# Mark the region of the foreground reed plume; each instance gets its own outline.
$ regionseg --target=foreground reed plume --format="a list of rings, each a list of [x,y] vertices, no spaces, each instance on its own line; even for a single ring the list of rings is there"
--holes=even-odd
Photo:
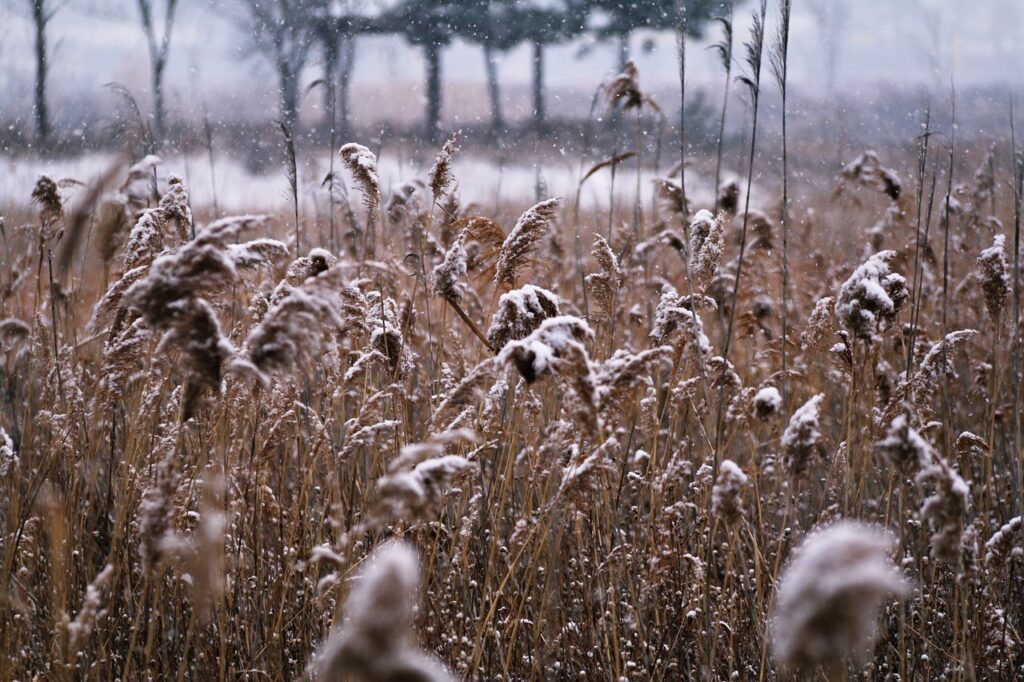
[[[848,656],[864,657],[876,640],[879,611],[886,601],[906,595],[909,587],[888,556],[892,540],[878,530],[857,522],[842,521],[811,532],[795,551],[792,561],[783,573],[771,619],[771,646],[779,661],[785,665],[808,670],[819,665],[839,667]]]
[[[437,659],[421,652],[413,642],[412,626],[416,610],[420,579],[419,563],[414,551],[399,541],[393,541],[378,548],[371,556],[346,601],[344,610],[345,620],[335,628],[310,663],[307,671],[316,680],[339,680],[351,674],[366,682],[394,682],[398,680],[420,680],[424,682],[440,682],[453,679]]]

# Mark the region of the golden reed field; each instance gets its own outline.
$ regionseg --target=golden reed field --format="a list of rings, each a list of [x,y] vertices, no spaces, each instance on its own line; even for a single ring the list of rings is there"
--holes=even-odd
[[[311,212],[298,199],[295,149],[288,131],[289,210],[226,217],[193,203],[181,171],[152,157],[117,162],[91,178],[40,177],[22,209],[5,214],[2,245],[0,459],[0,680],[788,680],[1013,680],[1023,675],[1020,225],[1024,164],[1010,119],[993,144],[954,135],[945,111],[921,120],[921,135],[898,148],[852,152],[838,171],[793,172],[784,131],[780,155],[760,151],[762,91],[786,98],[786,34],[763,26],[764,7],[738,65],[749,106],[743,161],[701,152],[655,161],[645,140],[662,116],[632,62],[598,92],[594,111],[613,114],[630,141],[608,157],[580,153],[575,193],[529,201],[461,195],[453,168],[462,142],[453,134],[414,180],[385,188],[374,149],[339,139],[328,178],[328,209]],[[711,176],[718,193],[688,193],[686,179]],[[596,182],[618,188],[596,203],[580,200]]]

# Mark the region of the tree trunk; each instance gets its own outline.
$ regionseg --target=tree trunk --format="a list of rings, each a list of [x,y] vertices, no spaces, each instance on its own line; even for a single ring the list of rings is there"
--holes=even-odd
[[[48,66],[47,59],[46,30],[47,18],[45,14],[44,0],[32,0],[32,12],[35,31],[35,48],[36,68],[34,93],[35,97],[35,117],[36,131],[39,143],[44,146],[48,143],[51,131],[51,126],[46,95],[47,75]]]
[[[354,35],[344,35],[341,40],[341,54],[338,91],[339,97],[339,128],[344,140],[350,135],[350,92],[351,76],[353,72],[356,55],[356,39]]]
[[[157,146],[161,146],[166,137],[164,91],[163,86],[163,79],[166,62],[164,57],[156,57],[152,63],[152,85],[154,104],[154,115],[155,135]]]
[[[339,53],[337,36],[331,32],[323,32],[321,36],[324,64],[324,128],[332,137],[332,147],[333,145],[333,136],[337,128],[336,111],[337,101],[336,82]]]
[[[630,45],[629,41],[630,35],[627,31],[619,35],[619,72],[624,71],[626,64],[629,60],[630,56]]]
[[[539,42],[533,42],[532,71],[533,119],[535,128],[539,129],[543,128],[545,121],[544,78],[544,45]]]
[[[441,65],[440,61],[441,49],[439,45],[431,43],[424,46],[427,71],[427,95],[425,129],[426,138],[430,142],[436,142],[439,137],[441,112]]]
[[[498,75],[497,65],[494,54],[494,50],[490,44],[486,43],[483,45],[485,61],[485,67],[488,84],[488,91],[491,108],[491,132],[496,135],[503,129],[504,124],[501,106],[500,87]]]

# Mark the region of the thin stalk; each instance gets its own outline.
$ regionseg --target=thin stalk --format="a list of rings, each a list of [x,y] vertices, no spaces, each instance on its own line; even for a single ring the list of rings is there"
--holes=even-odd
[[[912,305],[910,330],[908,341],[906,374],[907,380],[911,377],[913,370],[913,360],[919,304],[920,282],[923,275],[921,267],[921,259],[922,237],[921,230],[922,204],[924,192],[924,180],[926,175],[928,148],[930,137],[930,107],[926,107],[924,130],[921,139],[918,156],[918,166],[916,208],[914,272],[912,283]],[[929,202],[929,215],[931,205]]]
[[[787,89],[788,53],[791,7],[791,0],[782,0],[777,38],[771,53],[771,67],[781,94],[782,162],[783,169],[782,224],[783,243],[782,254],[782,304],[781,327],[781,391],[783,402],[783,416],[788,415],[787,364],[787,320],[789,300],[789,272],[788,249],[789,214],[787,127]]]
[[[951,209],[955,155],[956,109],[955,90],[951,90],[952,97],[951,108],[952,117],[947,180],[947,193],[945,199],[945,209],[943,218],[943,265],[942,288],[941,317],[941,338],[945,340],[948,330],[949,249]],[[950,434],[951,425],[949,421],[949,389],[948,372],[942,371],[943,380],[942,384],[944,436],[947,446],[946,451],[950,452],[951,439]],[[947,367],[948,344],[942,343],[942,367]]]
[[[719,210],[719,200],[718,189],[721,183],[721,175],[724,140],[724,133],[731,78],[732,55],[733,45],[733,0],[728,0],[727,5],[728,15],[714,19],[722,25],[724,36],[723,40],[710,47],[718,52],[725,74],[717,142],[715,180],[714,192],[715,196],[714,211],[716,215]]]
[[[746,44],[747,54],[747,62],[751,71],[750,76],[744,76],[740,79],[749,89],[753,111],[752,116],[751,142],[749,152],[746,195],[737,268],[732,290],[732,301],[721,358],[727,362],[731,345],[747,241],[750,198],[756,147],[760,89],[760,83],[765,19],[767,8],[767,0],[761,0],[759,14],[754,14],[754,24],[751,30],[751,40]],[[720,391],[716,427],[716,445],[713,463],[713,475],[717,477],[721,436],[725,386]]]
[[[1013,267],[1013,320],[1011,354],[1011,375],[1014,388],[1013,399],[1013,430],[1014,458],[1017,477],[1016,504],[1018,516],[1024,514],[1022,503],[1022,488],[1024,488],[1024,454],[1021,441],[1021,372],[1020,364],[1021,336],[1021,310],[1020,241],[1022,210],[1022,196],[1024,188],[1024,158],[1016,148],[1013,102],[1011,98],[1010,105],[1010,117],[1012,164],[1014,175],[1014,244]]]
[[[680,0],[677,5],[677,53],[679,68],[680,99],[679,140],[680,174],[680,191],[684,210],[688,204],[686,191],[685,174],[686,139],[685,111],[686,77],[686,42],[687,20],[685,1]]]

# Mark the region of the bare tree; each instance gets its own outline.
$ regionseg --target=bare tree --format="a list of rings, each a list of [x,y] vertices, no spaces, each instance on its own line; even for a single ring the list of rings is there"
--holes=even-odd
[[[827,98],[832,100],[835,92],[842,43],[849,19],[851,7],[845,1],[825,0],[811,0],[807,6],[817,26],[817,32],[821,39],[824,59],[823,63]]]
[[[41,146],[48,144],[52,129],[47,99],[48,52],[47,43],[47,26],[56,13],[63,7],[65,3],[54,4],[45,0],[27,0],[31,13],[35,37],[35,73],[34,96],[34,113],[37,138]]]
[[[283,119],[293,125],[297,120],[300,78],[314,40],[315,25],[309,19],[317,10],[317,0],[241,0],[247,12],[246,25],[242,28],[247,31],[257,49],[267,54],[277,74],[280,100],[280,112]]]
[[[376,7],[362,0],[328,0],[320,10],[321,14],[313,18],[315,29],[323,50],[325,113],[330,121],[330,126],[346,139],[349,135],[350,117],[349,93],[356,56],[357,38],[364,33],[381,33],[385,28],[371,16]]]
[[[166,133],[165,111],[163,85],[163,78],[169,52],[171,34],[178,0],[165,0],[163,18],[162,30],[158,31],[154,21],[154,10],[158,0],[137,0],[142,27],[144,31],[149,49],[151,72],[151,83],[154,105],[154,124],[157,141],[162,142]]]

